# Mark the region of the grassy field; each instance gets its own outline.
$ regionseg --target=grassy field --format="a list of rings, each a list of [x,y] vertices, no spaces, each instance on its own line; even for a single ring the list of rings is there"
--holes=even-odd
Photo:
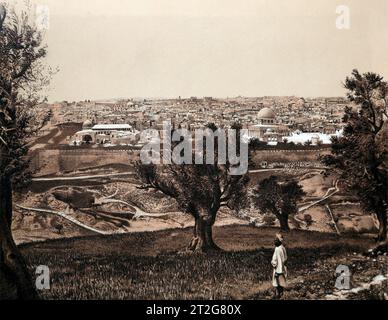
[[[51,276],[51,289],[42,292],[42,298],[49,299],[266,299],[271,297],[271,270],[270,261],[273,250],[272,242],[277,229],[271,228],[257,228],[246,226],[235,225],[215,228],[215,240],[225,251],[209,255],[185,253],[184,250],[191,236],[191,229],[180,229],[111,236],[92,236],[80,238],[54,240],[21,246],[23,253],[31,265],[31,273],[37,265],[49,265]],[[334,287],[336,265],[348,259],[355,271],[359,270],[363,277],[366,269],[372,276],[382,265],[370,266],[374,263],[358,255],[372,245],[372,241],[366,238],[350,237],[341,237],[331,234],[294,230],[285,236],[289,257],[290,287],[286,294],[287,299],[319,299],[332,292]]]

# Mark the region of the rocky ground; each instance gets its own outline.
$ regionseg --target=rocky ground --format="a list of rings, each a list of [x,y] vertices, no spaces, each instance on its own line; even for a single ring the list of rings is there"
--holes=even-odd
[[[290,278],[289,285],[283,299],[336,300],[388,300],[388,258],[386,255],[372,258],[358,252],[354,252],[339,256],[334,255],[325,259],[319,259],[308,269],[302,270]],[[349,267],[350,273],[350,285],[349,289],[338,289],[334,287],[335,280],[340,274],[335,272],[339,265]],[[272,289],[261,292],[254,297],[264,299],[270,298],[273,294]]]
[[[13,229],[14,237],[17,243],[23,243],[42,240],[75,237],[94,234],[96,233],[85,228],[90,227],[102,233],[120,233],[150,231],[172,228],[184,228],[193,225],[193,219],[179,211],[174,201],[153,190],[139,190],[134,182],[117,179],[102,184],[74,185],[63,184],[54,186],[50,186],[40,192],[27,192],[15,198]],[[224,209],[218,214],[217,225],[240,223],[247,224],[248,220],[237,217]],[[68,217],[82,223],[86,227],[76,225],[58,214],[64,214]],[[43,209],[45,212],[38,212],[31,209]]]
[[[15,204],[30,208],[37,208],[63,213],[85,225],[105,233],[152,231],[171,228],[184,228],[192,225],[192,218],[179,213],[175,201],[153,190],[146,191],[137,189],[138,181],[132,176],[109,178],[108,174],[128,172],[134,169],[128,164],[110,164],[99,166],[74,167],[72,172],[57,172],[54,177],[77,177],[98,175],[99,178],[80,180],[34,182],[28,189],[15,196]],[[300,213],[290,219],[291,227],[320,232],[363,233],[376,233],[376,223],[371,215],[363,213],[358,203],[343,191],[341,187],[336,185],[336,177],[332,175],[324,176],[319,169],[295,169],[275,173],[284,178],[295,178],[302,186],[306,195],[299,205]],[[30,210],[23,210],[15,205],[13,227],[15,238],[18,243],[40,240],[80,236],[93,234],[94,232],[73,223],[53,213],[40,213]],[[255,207],[237,213],[226,210],[220,212],[216,224],[223,225],[234,223],[249,224],[256,226],[278,226],[274,215],[263,215]],[[72,134],[73,127],[67,128],[48,126],[46,135],[37,138],[30,146],[42,148],[57,146],[66,142],[66,137]],[[250,186],[255,187],[260,180],[275,172],[256,172],[251,174]],[[38,168],[35,176],[45,176],[43,168]],[[109,213],[113,213],[117,219],[109,219]],[[55,116],[59,110],[53,110]]]

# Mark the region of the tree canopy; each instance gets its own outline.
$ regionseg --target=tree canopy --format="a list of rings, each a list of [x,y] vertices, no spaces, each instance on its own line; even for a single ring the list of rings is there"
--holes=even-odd
[[[169,164],[161,165],[137,163],[137,173],[143,184],[140,188],[146,189],[153,188],[176,200],[181,211],[194,217],[195,221],[194,235],[189,247],[192,250],[206,251],[218,248],[213,240],[212,233],[212,227],[215,222],[218,211],[222,207],[227,207],[232,210],[238,210],[247,205],[248,200],[246,190],[249,179],[248,174],[240,175],[231,175],[230,172],[231,167],[230,163],[222,164],[218,164],[217,152],[216,152],[214,164]],[[214,131],[218,128],[213,124],[209,124],[207,127]],[[237,132],[240,127],[236,125]],[[205,159],[206,155],[204,152],[203,156]]]
[[[259,182],[258,186],[253,190],[253,198],[254,202],[261,212],[274,214],[279,221],[281,229],[288,232],[289,228],[288,220],[290,215],[297,213],[297,203],[305,194],[301,186],[297,182],[293,180],[281,182],[277,176],[272,176]]]
[[[28,165],[27,153],[28,149],[28,138],[37,131],[47,119],[46,115],[39,119],[34,112],[34,108],[41,99],[40,93],[42,88],[47,85],[51,75],[50,69],[46,67],[44,60],[47,52],[42,39],[42,34],[37,29],[27,12],[17,12],[12,8],[0,5],[0,57],[0,297],[9,298],[19,298],[30,299],[36,296],[26,265],[13,240],[11,231],[12,215],[12,194],[15,184],[29,180],[25,176]]]
[[[346,188],[358,197],[365,211],[376,213],[380,226],[378,240],[386,240],[387,236],[388,183],[387,158],[387,123],[388,115],[387,98],[388,86],[381,75],[369,72],[361,74],[355,69],[351,76],[346,78],[344,86],[348,91],[347,96],[351,105],[346,107],[343,120],[346,124],[342,136],[332,138],[332,154],[323,157],[322,161],[333,169],[337,171]]]

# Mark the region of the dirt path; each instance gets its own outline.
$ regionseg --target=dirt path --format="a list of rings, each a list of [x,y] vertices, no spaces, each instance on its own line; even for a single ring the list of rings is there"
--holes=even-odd
[[[82,180],[86,180],[98,178],[121,177],[120,176],[136,175],[135,174],[134,172],[123,172],[121,173],[113,173],[109,174],[91,175],[80,176],[58,177],[50,177],[38,178],[34,178],[30,179],[34,182],[51,181],[65,181]]]
[[[339,192],[338,184],[338,180],[336,180],[333,187],[329,188],[324,196],[320,199],[300,208],[299,207],[298,213],[300,213],[322,202],[326,200],[334,195]]]
[[[43,209],[24,207],[25,206],[16,205],[16,207],[23,210],[37,212],[45,214],[51,214],[56,215],[65,219],[80,227],[89,231],[96,232],[94,233],[105,235],[114,233],[112,232],[108,232],[96,229],[87,225],[72,217],[63,212],[56,211]]]

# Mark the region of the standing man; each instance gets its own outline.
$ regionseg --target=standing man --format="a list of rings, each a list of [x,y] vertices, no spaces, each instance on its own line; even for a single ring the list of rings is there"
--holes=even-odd
[[[283,244],[283,239],[282,235],[278,233],[276,236],[274,243],[275,245],[275,250],[272,259],[271,263],[274,269],[273,274],[272,282],[275,289],[275,294],[274,298],[279,299],[282,297],[285,286],[286,288],[287,270],[286,264],[287,260],[287,255],[286,250]]]

